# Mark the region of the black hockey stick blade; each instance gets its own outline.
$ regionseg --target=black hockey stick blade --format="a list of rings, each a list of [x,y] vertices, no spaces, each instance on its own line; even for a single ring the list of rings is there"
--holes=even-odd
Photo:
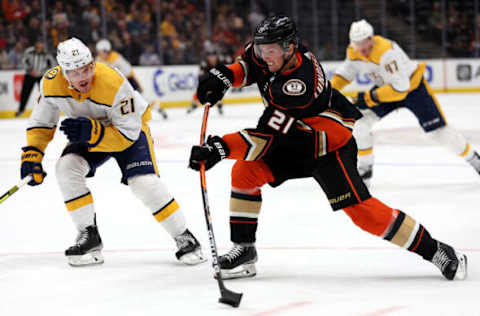
[[[229,290],[225,288],[221,288],[221,297],[219,298],[219,302],[225,304],[229,305],[233,307],[238,307],[240,304],[243,294],[244,293],[237,293]]]

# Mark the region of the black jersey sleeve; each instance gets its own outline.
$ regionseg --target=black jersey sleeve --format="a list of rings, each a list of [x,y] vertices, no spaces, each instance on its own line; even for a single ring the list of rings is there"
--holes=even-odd
[[[245,75],[245,85],[249,85],[255,83],[257,79],[258,73],[268,70],[266,63],[263,62],[263,60],[257,58],[254,53],[253,42],[250,42],[245,45],[244,53],[235,60],[242,65]]]

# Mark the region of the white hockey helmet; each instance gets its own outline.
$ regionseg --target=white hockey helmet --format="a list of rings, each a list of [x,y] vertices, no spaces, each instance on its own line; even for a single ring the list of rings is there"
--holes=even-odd
[[[84,66],[90,64],[93,60],[92,54],[90,50],[83,42],[76,38],[72,38],[59,43],[57,50],[57,54],[56,58],[58,63],[61,67],[64,74],[68,70],[73,70]]]
[[[100,39],[96,44],[96,50],[99,51],[104,51],[108,52],[112,49],[110,41],[106,39]]]
[[[369,37],[373,37],[374,31],[372,25],[368,23],[365,19],[361,19],[363,20],[356,21],[352,23],[350,27],[349,34],[350,42],[352,43],[361,41]]]

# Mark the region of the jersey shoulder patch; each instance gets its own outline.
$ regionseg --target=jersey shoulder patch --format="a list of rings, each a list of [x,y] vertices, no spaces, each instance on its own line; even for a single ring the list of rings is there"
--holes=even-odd
[[[70,95],[68,87],[69,85],[62,73],[60,66],[57,66],[48,70],[47,70],[42,81],[43,83],[41,87],[42,93],[45,97],[62,97]]]
[[[45,72],[44,77],[47,79],[51,79],[55,78],[60,71],[60,66],[56,66],[56,67],[50,69]]]

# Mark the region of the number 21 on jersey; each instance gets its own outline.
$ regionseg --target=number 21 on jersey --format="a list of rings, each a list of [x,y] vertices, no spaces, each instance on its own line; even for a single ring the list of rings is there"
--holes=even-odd
[[[293,117],[289,117],[285,114],[275,109],[271,117],[268,121],[267,125],[273,129],[277,131],[279,131],[283,134],[287,134],[295,119]]]
[[[134,99],[132,98],[127,98],[129,99],[125,99],[120,102],[120,110],[122,115],[124,115],[135,112],[134,101]]]

